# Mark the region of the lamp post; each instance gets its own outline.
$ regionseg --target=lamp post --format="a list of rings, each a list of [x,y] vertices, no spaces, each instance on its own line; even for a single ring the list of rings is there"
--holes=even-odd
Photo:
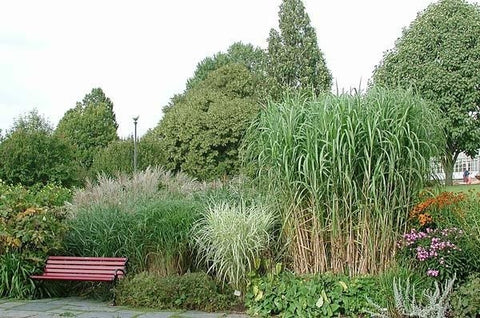
[[[133,118],[134,124],[134,160],[134,164],[133,162],[134,168],[134,173],[136,172],[137,168],[137,123],[139,116]]]

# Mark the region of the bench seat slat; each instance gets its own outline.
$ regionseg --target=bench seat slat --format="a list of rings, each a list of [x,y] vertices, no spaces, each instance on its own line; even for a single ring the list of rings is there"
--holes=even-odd
[[[57,269],[51,270],[53,269],[48,269],[43,272],[50,274],[57,273],[59,274],[64,273],[86,274],[96,274],[113,275],[116,273],[120,276],[121,276],[121,271],[117,272],[113,269],[100,270],[82,269]]]
[[[108,270],[121,269],[125,270],[125,266],[105,266],[93,265],[95,266],[89,265],[69,265],[51,264],[47,264],[45,267],[46,270],[53,269],[51,270],[60,269],[70,269],[74,270],[81,269],[104,270]]]
[[[111,266],[121,266],[125,264],[125,262],[117,261],[83,261],[67,261],[55,260],[51,261],[49,260],[48,259],[47,264],[68,265],[90,265]]]
[[[114,280],[114,276],[112,275],[86,275],[71,274],[67,275],[42,275],[32,276],[30,277],[34,279],[47,280],[62,280],[83,281],[100,281],[109,282]]]
[[[120,261],[125,262],[129,259],[125,258],[119,257],[87,257],[67,256],[50,256],[49,255],[48,260],[74,260],[87,261],[91,260],[96,261]]]

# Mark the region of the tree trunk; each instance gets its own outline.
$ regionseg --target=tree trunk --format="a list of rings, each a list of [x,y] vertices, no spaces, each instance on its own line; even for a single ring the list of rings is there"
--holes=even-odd
[[[453,171],[455,163],[459,154],[460,153],[455,153],[451,154],[446,154],[441,160],[442,165],[445,175],[445,186],[449,186],[453,185]]]
[[[446,165],[442,168],[444,168],[445,178],[445,185],[449,186],[453,185],[453,164],[449,164],[451,165]]]

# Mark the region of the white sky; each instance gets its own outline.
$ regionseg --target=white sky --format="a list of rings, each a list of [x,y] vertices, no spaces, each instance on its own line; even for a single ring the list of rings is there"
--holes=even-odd
[[[240,41],[265,48],[270,28],[278,28],[278,13],[281,0],[139,0],[135,1],[107,0],[58,1],[48,0],[0,0],[0,130],[8,129],[16,118],[35,108],[55,126],[66,111],[71,108],[95,87],[100,87],[113,102],[121,138],[133,134],[133,117],[139,116],[138,127],[139,136],[156,125],[161,118],[161,109],[173,95],[184,90],[186,81],[193,73],[198,62],[219,51],[225,51],[233,42]],[[432,0],[303,0],[317,34],[319,45],[340,90],[366,85],[376,64],[381,60],[384,51],[391,48],[401,32]]]

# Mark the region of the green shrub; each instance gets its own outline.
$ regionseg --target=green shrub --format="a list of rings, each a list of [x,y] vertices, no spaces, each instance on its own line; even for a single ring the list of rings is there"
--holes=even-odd
[[[70,190],[55,185],[37,186],[26,188],[19,185],[11,186],[0,181],[0,297],[13,297],[20,298],[31,297],[36,294],[48,291],[42,287],[35,289],[35,285],[29,276],[42,267],[44,258],[49,253],[53,253],[62,249],[63,237],[67,229],[63,221],[65,217],[63,210],[58,207],[70,198]]]
[[[70,199],[70,190],[56,185],[49,185],[43,186],[39,185],[29,188],[19,185],[13,186],[0,182],[0,253],[18,252],[29,253],[34,253],[38,256],[44,255],[49,252],[61,249],[62,245],[62,239],[65,232],[66,228],[63,222],[65,215],[62,209],[58,207],[66,201]]]
[[[45,184],[52,182],[58,183],[68,187],[74,186],[79,184],[80,168],[74,156],[74,148],[67,141],[60,137],[53,134],[52,128],[48,122],[35,111],[31,111],[28,115],[18,118],[0,145],[0,178],[12,184],[22,184],[28,186],[34,185],[38,183]]]
[[[146,270],[153,266],[155,270],[170,274],[184,272],[189,266],[188,250],[189,232],[199,214],[200,206],[198,202],[190,200],[165,200],[153,198],[136,206],[130,206],[131,210],[126,211],[118,207],[94,205],[90,208],[77,209],[75,215],[69,219],[67,223],[70,229],[65,239],[65,247],[69,254],[81,256],[124,256],[129,258],[129,271],[138,272]]]
[[[469,276],[466,282],[457,289],[453,294],[451,299],[451,303],[454,315],[454,317],[467,317],[471,318],[480,317],[480,274]]]
[[[298,276],[288,272],[280,273],[282,274],[253,279],[247,292],[245,304],[249,314],[265,317],[276,315],[283,317],[335,317],[340,316],[355,317],[361,314],[367,306],[367,297],[379,291],[375,285],[375,279],[367,277],[350,278],[342,275],[337,276],[329,274],[320,275]]]
[[[144,272],[133,276],[128,277],[124,280],[120,282],[116,289],[118,303],[122,305],[163,309],[177,309],[211,311],[219,311],[231,309],[238,304],[238,299],[233,295],[233,291],[228,289],[222,290],[206,273],[190,273],[180,276],[175,276],[161,277],[151,273]]]
[[[63,213],[53,210],[49,210],[42,208],[29,208],[24,211],[16,213],[3,213],[0,217],[0,253],[17,252],[31,252],[40,255],[45,255],[48,253],[62,249],[62,241],[67,228],[63,222]]]
[[[208,265],[208,270],[215,273],[219,279],[230,284],[235,288],[240,289],[244,287],[247,273],[254,269],[254,262],[268,248],[271,237],[270,233],[275,223],[274,215],[264,207],[253,205],[248,207],[243,204],[220,203],[211,205],[193,229],[192,233],[200,260]]]
[[[133,162],[134,146],[133,137],[128,137],[130,138],[110,142],[106,147],[98,150],[93,157],[93,162],[89,172],[90,177],[99,174],[105,174],[112,177],[120,173],[125,173],[130,174],[134,171]],[[139,170],[144,170],[148,167],[156,166],[165,161],[163,157],[162,149],[160,147],[160,142],[153,138],[149,138],[144,135],[138,142],[137,166]]]
[[[29,188],[21,185],[9,185],[0,179],[0,211],[9,211],[20,212],[29,208],[44,207],[50,208],[63,206],[67,202],[71,200],[72,194],[71,190],[61,186],[54,184],[40,185],[40,183]]]

